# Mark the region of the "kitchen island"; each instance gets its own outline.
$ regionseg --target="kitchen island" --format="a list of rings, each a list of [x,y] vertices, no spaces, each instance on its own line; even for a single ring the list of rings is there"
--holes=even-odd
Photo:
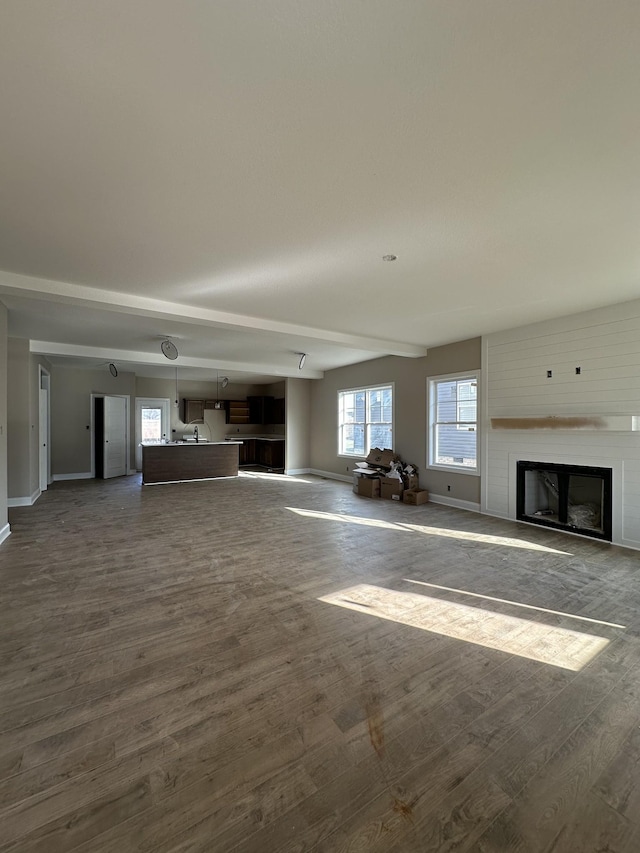
[[[142,481],[143,485],[162,483],[238,476],[239,449],[241,442],[235,441],[210,442],[206,441],[190,442],[142,443]]]

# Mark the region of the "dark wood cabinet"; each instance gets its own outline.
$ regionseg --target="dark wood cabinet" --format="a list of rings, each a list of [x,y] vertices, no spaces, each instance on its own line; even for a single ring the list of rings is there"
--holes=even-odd
[[[250,412],[248,402],[246,401],[225,401],[226,417],[226,423],[231,424],[247,424],[251,422],[249,416]]]
[[[257,464],[270,469],[284,469],[284,441],[280,440],[271,440],[257,439]]]
[[[285,398],[272,398],[272,401],[267,411],[267,419],[265,423],[277,425],[285,424]]]
[[[285,420],[285,402],[284,398],[275,398],[272,396],[253,396],[248,398],[247,402],[249,406],[249,415],[251,424],[284,424]]]
[[[203,421],[204,416],[205,402],[204,400],[195,400],[183,399],[183,423],[188,424],[194,421]]]
[[[251,424],[264,424],[268,422],[267,417],[271,401],[273,400],[273,397],[263,396],[252,396],[247,398],[247,402],[249,406],[249,415]]]
[[[240,447],[240,465],[252,465],[256,463],[256,440],[249,438],[242,438],[243,443]]]

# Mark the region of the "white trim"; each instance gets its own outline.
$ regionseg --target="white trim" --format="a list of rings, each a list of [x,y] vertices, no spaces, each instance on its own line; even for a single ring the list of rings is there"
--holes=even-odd
[[[291,476],[302,475],[311,473],[313,471],[309,468],[299,468],[295,469],[286,469],[284,473]]]
[[[347,483],[352,484],[353,480],[353,477],[322,470],[311,468],[305,472],[310,474],[328,479],[331,479]]]
[[[7,503],[8,507],[15,507],[32,506],[42,494],[40,488],[37,488],[31,496],[13,498],[9,498]]]
[[[472,502],[454,498],[443,495],[434,494],[429,491],[429,502],[449,506],[463,510],[480,513],[481,510],[480,503]]]
[[[479,429],[479,441],[482,445],[482,450],[479,461],[481,502],[481,512],[489,514],[488,510],[489,496],[488,474],[489,446],[489,437],[488,418],[489,414],[488,395],[488,378],[489,374],[488,365],[489,348],[487,335],[481,338],[481,381],[480,385],[481,391],[480,398],[482,402],[481,412],[486,413],[487,422],[483,421]]]
[[[85,472],[83,473],[59,474],[53,475],[53,480],[56,481],[76,480],[83,479],[90,479],[94,478],[94,474],[90,472]]]
[[[0,528],[0,544],[4,542],[8,537],[10,535],[11,531],[10,525],[8,523],[3,526],[5,527]]]

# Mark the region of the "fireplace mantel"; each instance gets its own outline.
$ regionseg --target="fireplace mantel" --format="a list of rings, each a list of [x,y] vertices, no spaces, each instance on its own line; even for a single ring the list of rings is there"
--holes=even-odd
[[[572,414],[572,415],[521,416],[513,417],[495,417],[490,419],[491,428],[497,430],[579,430],[633,432],[640,430],[640,416],[620,414],[610,415],[597,414],[593,415]]]

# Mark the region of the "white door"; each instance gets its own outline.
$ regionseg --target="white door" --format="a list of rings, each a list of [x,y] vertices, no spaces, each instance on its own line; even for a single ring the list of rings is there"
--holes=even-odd
[[[136,468],[141,471],[142,465],[142,453],[141,442],[145,441],[161,443],[169,440],[170,430],[170,402],[168,398],[136,398],[135,430],[136,458]]]
[[[48,412],[48,389],[41,387],[39,391],[39,487],[41,492],[47,490],[48,486],[49,457]]]
[[[127,474],[127,412],[126,399],[122,397],[116,397],[104,396],[104,434],[103,457],[103,478],[110,478]]]

